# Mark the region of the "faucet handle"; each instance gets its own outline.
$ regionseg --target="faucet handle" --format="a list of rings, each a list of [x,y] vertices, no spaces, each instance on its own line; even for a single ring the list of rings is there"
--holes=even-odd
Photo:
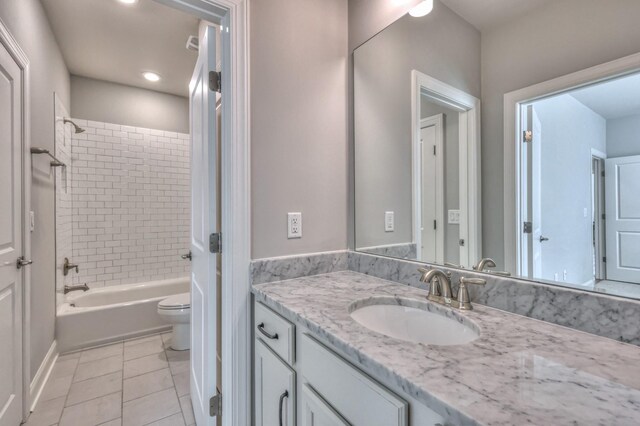
[[[467,287],[466,284],[484,285],[486,284],[486,280],[479,278],[470,278],[460,277],[460,284],[458,290],[458,298],[459,309],[464,310],[471,310],[473,309],[471,304]]]
[[[421,275],[420,280],[421,282],[425,282],[426,275],[428,274],[429,270],[425,268],[421,267],[417,268],[417,269],[419,273],[420,271]]]

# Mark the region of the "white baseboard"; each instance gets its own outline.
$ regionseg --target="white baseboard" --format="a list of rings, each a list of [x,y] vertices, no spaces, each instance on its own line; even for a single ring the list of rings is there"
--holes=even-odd
[[[57,345],[57,341],[54,340],[39,368],[30,385],[30,411],[33,411],[38,401],[47,382],[58,357]]]

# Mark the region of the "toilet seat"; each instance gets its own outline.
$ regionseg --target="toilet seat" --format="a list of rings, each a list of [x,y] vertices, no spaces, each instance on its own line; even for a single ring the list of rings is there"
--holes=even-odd
[[[163,300],[158,303],[158,310],[182,310],[190,308],[190,292],[170,296]]]

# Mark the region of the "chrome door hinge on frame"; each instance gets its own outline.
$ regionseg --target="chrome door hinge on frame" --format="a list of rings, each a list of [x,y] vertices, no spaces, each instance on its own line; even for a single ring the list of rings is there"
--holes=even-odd
[[[529,234],[532,233],[532,222],[524,222],[523,225],[523,233]]]
[[[211,235],[210,233],[209,245],[209,249],[210,253],[221,253],[221,233],[212,233]]]
[[[214,396],[210,398],[210,417],[220,416],[222,413],[222,397],[219,393]]]
[[[219,93],[221,93],[221,72],[215,71],[210,71],[209,74],[209,86],[210,90]]]

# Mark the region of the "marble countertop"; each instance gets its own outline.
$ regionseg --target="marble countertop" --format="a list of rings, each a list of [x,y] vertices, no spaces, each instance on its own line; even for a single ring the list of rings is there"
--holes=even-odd
[[[350,317],[349,306],[373,298],[425,300],[426,291],[350,271],[346,271],[255,285],[253,289],[256,299],[291,321],[304,326],[313,334],[331,345],[350,361],[390,388],[400,389],[456,424],[503,425],[640,425],[640,347],[624,343],[475,304],[473,311],[448,314],[473,322],[480,330],[481,336],[471,343],[457,346],[437,346],[405,342],[368,330]],[[428,309],[439,310],[445,309],[429,302],[424,304]]]

